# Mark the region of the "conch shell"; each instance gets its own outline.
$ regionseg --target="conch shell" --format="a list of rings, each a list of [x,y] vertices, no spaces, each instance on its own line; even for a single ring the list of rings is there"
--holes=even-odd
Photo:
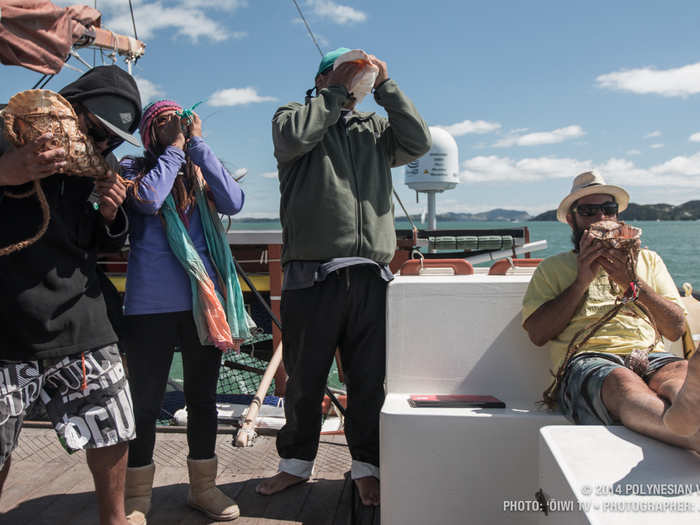
[[[100,178],[107,174],[108,167],[104,159],[98,152],[92,139],[81,131],[78,118],[71,104],[59,94],[48,90],[26,90],[13,96],[0,115],[4,118],[4,134],[16,146],[22,146],[49,132],[54,135],[48,146],[48,150],[61,147],[66,151],[67,163],[59,172],[73,175]]]
[[[642,231],[641,229],[627,224],[622,221],[617,222],[615,221],[606,220],[593,223],[589,228],[589,234],[609,248],[620,249],[626,249],[630,247],[634,247],[641,236]]]
[[[66,153],[66,165],[57,172],[72,175],[93,177],[98,179],[106,176],[109,169],[103,157],[98,153],[93,140],[81,131],[78,118],[71,104],[63,96],[48,90],[28,90],[16,94],[9,101],[7,106],[0,112],[3,122],[3,133],[16,148],[23,146],[50,132],[53,136],[46,149],[63,148]],[[42,222],[37,232],[28,239],[0,248],[0,256],[7,255],[30,246],[43,236],[47,229],[50,219],[49,206],[39,180],[34,180],[32,190],[19,194],[5,190],[4,195],[9,198],[26,198],[36,194],[42,213]],[[129,182],[121,180],[123,184],[129,186]]]
[[[589,226],[589,234],[605,247],[622,251],[627,254],[627,268],[631,275],[635,275],[635,267],[640,245],[641,229],[627,224],[622,221],[617,222],[615,221],[606,220],[594,223]],[[608,276],[611,293],[618,296],[621,292],[612,277]]]

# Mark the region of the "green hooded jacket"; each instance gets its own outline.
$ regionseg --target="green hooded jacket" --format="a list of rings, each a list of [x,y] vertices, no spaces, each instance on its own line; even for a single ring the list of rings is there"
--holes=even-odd
[[[431,146],[431,137],[427,126],[412,103],[400,90],[394,80],[387,80],[374,92],[375,100],[387,110],[388,120],[373,113],[352,112],[341,118],[341,109],[350,96],[344,86],[331,86],[321,90],[318,97],[308,99],[305,105],[293,102],[279,108],[273,118],[272,132],[275,156],[277,160],[281,194],[280,215],[283,231],[282,264],[294,260],[326,260],[338,257],[365,257],[380,263],[389,263],[393,257],[396,243],[393,212],[391,168],[409,163],[427,153]]]

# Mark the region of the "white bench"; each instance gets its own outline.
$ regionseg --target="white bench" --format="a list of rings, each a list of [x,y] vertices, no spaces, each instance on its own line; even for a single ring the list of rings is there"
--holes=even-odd
[[[507,502],[513,500],[532,500],[538,488],[538,431],[541,426],[567,423],[563,416],[537,410],[535,404],[550,381],[548,350],[533,346],[521,326],[520,307],[530,276],[501,276],[473,275],[444,277],[398,277],[389,285],[387,300],[387,395],[381,414],[381,520],[383,525],[490,523],[537,523],[539,513],[514,513],[504,510]],[[495,395],[506,403],[506,409],[411,408],[406,400],[410,394],[446,394],[450,393]]]
[[[546,516],[541,512],[539,516],[541,525],[568,525],[591,524],[619,525],[654,524],[700,524],[700,456],[692,452],[668,445],[620,426],[549,426],[541,429],[539,458],[540,486],[550,499],[551,512]]]

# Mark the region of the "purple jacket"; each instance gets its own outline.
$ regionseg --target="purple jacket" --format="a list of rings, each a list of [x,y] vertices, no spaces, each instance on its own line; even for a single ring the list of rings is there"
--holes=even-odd
[[[169,246],[159,212],[164,201],[171,191],[177,174],[185,160],[184,151],[169,145],[154,166],[141,180],[138,193],[141,200],[129,197],[127,205],[130,227],[129,235],[130,251],[128,263],[125,303],[125,314],[130,315],[186,311],[192,310],[192,292],[190,280]],[[188,144],[188,152],[195,165],[199,166],[212,194],[218,213],[233,215],[240,211],[244,202],[244,194],[240,186],[227,171],[201,137],[193,137]],[[209,257],[198,208],[195,206],[189,215],[189,233],[192,241],[214,283],[219,291],[214,267]],[[137,159],[126,157],[120,163],[122,176],[130,180],[138,175]]]

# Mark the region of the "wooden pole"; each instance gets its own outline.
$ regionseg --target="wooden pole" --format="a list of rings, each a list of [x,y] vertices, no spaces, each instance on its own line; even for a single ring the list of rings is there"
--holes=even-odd
[[[252,446],[255,435],[255,427],[259,411],[272,380],[282,360],[282,344],[280,340],[273,354],[262,378],[256,393],[249,406],[248,411],[242,424],[237,433],[234,443],[235,447],[241,447]]]

